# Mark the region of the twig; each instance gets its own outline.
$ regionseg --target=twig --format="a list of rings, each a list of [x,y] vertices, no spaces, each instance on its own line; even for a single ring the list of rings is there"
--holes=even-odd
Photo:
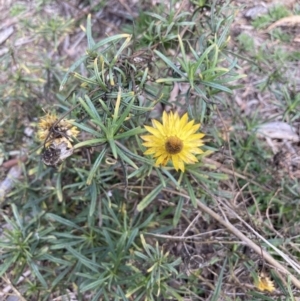
[[[184,232],[181,237],[184,237],[185,235],[190,229],[196,221],[201,215],[200,211],[195,218],[193,220],[188,226]]]
[[[228,221],[226,221],[215,212],[200,201],[200,200],[196,199],[198,208],[209,215],[226,228],[234,235],[240,239],[244,243],[251,248],[258,254],[264,258],[268,263],[272,265],[283,273],[289,276],[293,284],[300,290],[300,281],[294,276],[282,265],[273,258],[267,251],[263,250],[256,244]],[[293,266],[295,265],[291,261],[284,253],[277,249],[246,223],[232,210],[233,214],[247,226],[257,237],[261,239],[271,247],[286,261]],[[165,188],[162,190],[171,192],[174,194],[180,195],[190,200],[188,193],[183,189],[178,191]],[[125,185],[118,184],[113,186],[120,188]],[[300,276],[300,273],[297,267],[293,267],[296,271]],[[129,188],[137,188],[141,186],[129,186]],[[175,185],[172,182],[171,185]],[[150,189],[153,187],[149,187]]]
[[[247,237],[239,230],[235,227],[228,221],[223,220],[217,213],[212,210],[199,200],[197,202],[198,208],[208,214],[230,231],[233,234],[244,242],[258,254],[263,256],[264,259],[283,273],[289,276],[292,282],[296,287],[300,289],[300,281],[293,275],[282,265],[272,257],[269,253],[262,249],[250,239]],[[247,224],[245,223],[255,235],[272,247],[275,248],[275,247],[266,240]],[[236,216],[239,220],[244,221],[233,211],[232,211]],[[277,254],[279,250],[276,248]],[[286,260],[286,256],[282,257]],[[297,269],[298,274],[300,275],[300,273]],[[282,256],[283,254],[279,254]],[[189,199],[188,195],[187,196]]]
[[[254,184],[259,187],[266,191],[271,191],[271,190],[265,187],[254,181],[250,175],[244,175],[230,169],[223,166],[222,165],[222,164],[209,158],[202,158],[202,161],[207,164],[216,166],[216,168],[229,175],[246,180],[251,183]]]
[[[12,159],[11,159],[3,163],[2,166],[3,167],[7,169],[12,167],[16,165],[21,161],[21,162],[25,162],[27,159],[28,158],[27,155],[25,155],[20,157]]]
[[[21,294],[14,286],[11,282],[9,278],[5,275],[1,277],[6,284],[7,282],[8,286],[3,290],[8,292],[10,291],[8,290],[13,290],[13,291],[18,297],[20,301],[26,301],[28,300],[24,298]],[[25,277],[21,276],[18,282],[19,284]],[[26,273],[28,274],[27,276],[31,273],[29,272]],[[3,293],[0,293],[0,297],[2,294]]]

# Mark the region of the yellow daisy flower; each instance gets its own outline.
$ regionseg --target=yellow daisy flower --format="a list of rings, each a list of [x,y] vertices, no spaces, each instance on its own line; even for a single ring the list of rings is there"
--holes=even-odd
[[[55,113],[49,113],[41,118],[38,124],[38,130],[37,137],[41,142],[45,142],[45,146],[47,147],[52,144],[57,145],[61,144],[62,142],[66,142],[68,148],[72,148],[72,137],[76,138],[79,133],[79,131],[76,126],[71,125],[72,120],[63,119],[58,122],[59,119]]]
[[[185,164],[193,164],[199,161],[195,155],[203,153],[203,152],[199,147],[203,145],[201,138],[203,138],[205,134],[195,132],[200,128],[200,124],[194,124],[194,120],[188,121],[188,114],[186,113],[180,118],[177,112],[171,112],[169,113],[163,112],[162,123],[156,120],[152,120],[153,127],[145,126],[146,130],[152,135],[144,135],[140,137],[145,141],[143,145],[148,148],[144,153],[146,155],[152,155],[156,160],[156,165],[160,165],[165,166],[170,161],[172,161],[175,169],[183,171],[185,170]]]
[[[258,290],[262,291],[266,291],[273,292],[275,289],[273,281],[270,280],[270,279],[265,273],[261,272],[258,276],[258,280],[256,284],[255,285],[258,289]]]

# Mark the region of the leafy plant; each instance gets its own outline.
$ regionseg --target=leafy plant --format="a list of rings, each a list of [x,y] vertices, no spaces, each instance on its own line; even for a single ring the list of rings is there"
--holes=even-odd
[[[292,183],[287,179],[278,180],[272,167],[272,154],[257,136],[257,130],[264,121],[259,110],[253,110],[248,116],[235,101],[234,90],[247,80],[240,69],[244,62],[251,63],[249,70],[265,77],[252,85],[261,93],[268,91],[276,95],[276,108],[282,110],[283,121],[297,121],[298,98],[292,85],[285,86],[285,63],[290,59],[289,55],[281,56],[279,48],[269,51],[267,43],[257,48],[245,33],[239,36],[241,54],[228,51],[230,27],[234,19],[234,9],[225,1],[191,1],[188,11],[181,1],[171,1],[153,7],[142,3],[140,16],[126,27],[126,33],[109,34],[98,41],[94,16],[88,15],[86,25],[80,27],[85,31],[87,45],[85,53],[72,62],[59,55],[48,57],[48,52],[42,50],[36,58],[36,65],[26,64],[17,56],[15,69],[10,68],[10,56],[2,67],[10,86],[4,94],[2,104],[32,104],[28,111],[41,118],[45,111],[53,114],[51,125],[44,121],[44,141],[32,141],[26,163],[19,163],[24,176],[7,195],[1,215],[2,222],[7,224],[0,243],[0,274],[28,299],[51,300],[58,298],[85,300],[178,300],[192,299],[215,300],[225,296],[230,286],[244,298],[249,292],[244,290],[244,283],[260,258],[261,252],[256,257],[236,238],[249,233],[249,227],[258,228],[266,240],[261,245],[278,256],[268,243],[279,248],[286,242],[280,230],[282,224],[293,226],[288,220],[299,221],[296,210],[299,193],[296,180]],[[197,124],[202,123],[201,132],[205,133],[201,147],[202,153],[194,151],[196,159],[177,171],[173,162],[157,162],[157,157],[145,156],[147,146],[141,138],[146,132],[144,126],[152,123],[152,129],[159,131],[162,111],[171,111],[190,118],[184,123],[186,137],[198,131]],[[35,35],[34,41],[40,41],[53,53],[58,55],[63,37],[79,28],[75,19],[52,16],[42,23],[40,18],[27,21],[24,28]],[[49,156],[58,156],[60,165],[46,166],[41,161],[46,151]],[[6,135],[15,129],[14,123],[8,117],[9,125],[0,124]],[[105,11],[106,3],[96,1],[89,11],[98,13],[98,6]],[[34,117],[29,124],[38,131],[41,124]],[[265,23],[282,16],[278,8]],[[9,146],[3,143],[3,158],[9,158]],[[269,185],[282,185],[276,196]],[[253,292],[256,297],[268,301],[267,296]],[[74,136],[67,134],[73,126],[77,130]],[[40,12],[46,3],[39,2],[37,7]],[[288,298],[292,293],[286,289],[282,294]],[[296,247],[290,251],[295,257],[298,251]],[[28,125],[21,124],[18,134]],[[273,225],[268,224],[274,211]],[[284,202],[293,196],[295,202]],[[254,235],[253,244],[260,240]],[[272,62],[278,67],[274,73]],[[298,60],[296,52],[292,60]]]

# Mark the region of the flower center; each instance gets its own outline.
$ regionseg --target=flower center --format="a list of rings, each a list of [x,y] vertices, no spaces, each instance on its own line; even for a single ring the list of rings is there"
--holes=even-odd
[[[165,143],[165,149],[167,152],[168,153],[172,155],[180,153],[183,148],[183,141],[177,137],[175,136],[170,136],[172,137],[168,137],[167,141]]]

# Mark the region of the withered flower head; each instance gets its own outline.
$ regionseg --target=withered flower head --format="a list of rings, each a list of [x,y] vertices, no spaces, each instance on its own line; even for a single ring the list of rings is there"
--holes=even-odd
[[[258,290],[262,291],[266,291],[273,292],[275,289],[273,281],[272,281],[266,273],[262,272],[260,272],[258,276],[258,280],[256,284],[255,285],[258,289]]]
[[[52,144],[56,145],[60,145],[64,141],[66,143],[68,148],[72,148],[72,143],[73,139],[71,138],[76,138],[79,133],[79,131],[76,126],[73,126],[71,122],[74,120],[61,119],[60,121],[55,113],[49,113],[40,119],[38,126],[38,131],[37,136],[39,140],[45,144],[45,148]]]

